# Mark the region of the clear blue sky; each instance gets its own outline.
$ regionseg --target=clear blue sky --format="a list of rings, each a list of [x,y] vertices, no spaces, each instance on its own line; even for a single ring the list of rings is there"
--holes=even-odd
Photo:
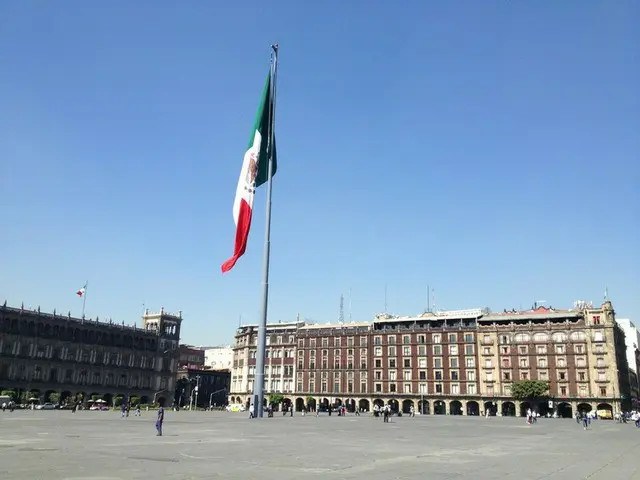
[[[0,301],[81,314],[81,301],[73,294],[88,279],[87,315],[136,322],[143,307],[184,311],[183,341],[198,344],[229,343],[241,314],[244,324],[259,320],[264,220],[264,190],[256,197],[254,223],[247,253],[232,272],[222,277],[219,265],[232,254],[234,230],[231,209],[242,158],[268,66],[270,43],[281,43],[277,114],[279,168],[274,184],[270,321],[295,319],[296,313],[319,322],[337,321],[341,292],[347,312],[351,287],[353,320],[369,320],[384,309],[385,283],[389,312],[409,315],[425,309],[427,283],[435,288],[437,308],[527,308],[538,299],[563,308],[579,298],[601,303],[606,285],[619,315],[640,320],[640,9],[638,1],[488,2],[253,1],[227,2],[115,1],[101,4],[78,0],[43,2],[4,0],[0,6],[0,253]]]

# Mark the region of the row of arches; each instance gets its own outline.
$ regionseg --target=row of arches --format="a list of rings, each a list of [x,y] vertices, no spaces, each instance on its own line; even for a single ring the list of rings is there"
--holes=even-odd
[[[577,412],[588,413],[594,408],[588,403],[578,403],[575,410],[569,402],[561,402],[552,407],[546,401],[537,403],[504,401],[499,404],[493,401],[480,402],[471,400],[464,402],[456,400],[448,402],[440,400],[417,400],[407,399],[401,400],[391,399],[386,402],[394,412],[400,412],[407,414],[413,411],[420,414],[480,416],[488,413],[493,416],[526,416],[528,410],[532,410],[543,416],[556,413],[561,418],[572,418]],[[311,397],[306,401],[301,396],[294,400],[287,398],[283,400],[283,407],[288,408],[293,404],[296,411],[301,411],[306,408],[311,411],[319,410],[324,411],[330,407],[335,408],[344,406],[350,412],[357,410],[364,412],[372,411],[373,406],[381,407],[385,405],[385,400],[378,398],[371,401],[367,399],[345,399],[332,399],[333,403],[327,398],[316,399]],[[601,403],[596,406],[596,410],[606,410],[613,413],[613,407],[607,403]],[[231,403],[242,404],[242,398],[239,396],[230,398]],[[248,398],[245,403],[248,408],[252,399]]]
[[[73,392],[68,390],[60,392],[53,390],[48,390],[43,392],[37,389],[31,389],[29,390],[23,390],[13,391],[16,395],[16,400],[20,403],[25,403],[37,401],[41,403],[51,403],[63,405],[76,402],[85,403],[99,399],[103,400],[105,404],[111,407],[120,405],[127,395],[123,393],[106,393],[79,391]],[[130,398],[135,399],[136,403],[143,405],[147,404],[151,401],[149,396],[145,395],[139,396],[130,394]],[[164,397],[159,397],[155,400],[160,404],[164,404],[166,400]],[[0,391],[8,392],[12,390],[5,390],[0,387]]]

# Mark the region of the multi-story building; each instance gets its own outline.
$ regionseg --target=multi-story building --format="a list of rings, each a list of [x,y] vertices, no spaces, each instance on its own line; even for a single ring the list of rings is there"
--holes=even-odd
[[[64,403],[73,398],[88,399],[97,395],[111,404],[117,397],[138,396],[141,404],[172,397],[165,393],[173,391],[176,367],[175,352],[177,348],[182,320],[181,314],[173,315],[162,310],[158,313],[144,312],[142,328],[96,319],[73,318],[70,314],[44,313],[38,308],[34,310],[10,307],[5,304],[0,308],[0,391],[11,391],[20,398],[35,397],[43,401]]]
[[[196,369],[203,368],[205,364],[205,350],[188,345],[180,345],[179,347],[178,362],[179,368],[189,368]]]
[[[205,359],[205,367],[215,370],[224,370],[231,371],[233,363],[233,350],[231,346],[227,345],[228,346],[204,347]]]
[[[629,408],[630,387],[623,331],[616,325],[612,304],[607,301],[598,309],[584,303],[571,310],[536,308],[523,312],[490,313],[487,308],[427,313],[411,317],[379,315],[370,323],[322,325],[297,323],[268,325],[268,362],[274,349],[287,351],[287,358],[296,357],[288,371],[295,379],[293,392],[274,382],[273,358],[266,371],[265,393],[283,393],[286,403],[294,403],[296,410],[345,404],[349,409],[369,410],[374,405],[390,404],[394,409],[427,413],[478,415],[485,412],[500,415],[522,415],[529,407],[544,414],[551,410],[567,417],[579,410]],[[237,331],[232,376],[231,403],[249,403],[253,386],[257,327],[242,327]],[[548,398],[536,402],[516,401],[511,394],[511,386],[515,380],[548,380],[550,387]],[[284,381],[281,370],[276,370],[280,382]],[[274,344],[286,338],[287,346]]]
[[[204,368],[185,367],[178,370],[178,379],[176,385],[176,391],[174,400],[175,404],[183,408],[191,406],[197,406],[198,408],[217,407],[226,405],[228,396],[230,389],[230,379],[231,375],[228,370],[215,370]]]
[[[267,326],[265,370],[265,376],[264,380],[266,393],[274,393],[287,394],[286,403],[291,403],[291,396],[294,392],[294,365],[297,329],[305,324],[298,322],[271,324]],[[238,327],[233,348],[233,364],[231,374],[231,392],[229,400],[231,404],[247,403],[252,393],[255,376],[258,329],[256,325]]]
[[[620,319],[616,318],[616,321],[625,333],[625,340],[627,361],[629,366],[629,375],[632,401],[635,408],[640,407],[640,382],[639,378],[640,372],[640,333],[634,323],[629,319]]]

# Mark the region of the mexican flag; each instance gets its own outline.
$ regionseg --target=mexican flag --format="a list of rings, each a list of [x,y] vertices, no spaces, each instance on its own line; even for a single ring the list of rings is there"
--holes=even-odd
[[[80,296],[78,297],[82,297],[85,295],[87,287],[87,284],[85,284],[82,288],[76,291],[76,295]]]
[[[255,189],[268,181],[268,137],[271,130],[271,74],[269,74],[265,84],[247,149],[244,156],[233,207],[233,216],[236,227],[235,243],[233,256],[221,265],[222,273],[227,272],[233,268],[238,260],[245,252],[251,224],[253,204]],[[276,173],[277,164],[276,157],[275,138],[273,144],[273,165],[272,174]]]

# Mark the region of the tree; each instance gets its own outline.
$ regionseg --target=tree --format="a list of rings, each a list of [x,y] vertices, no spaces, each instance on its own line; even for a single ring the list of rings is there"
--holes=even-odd
[[[0,395],[5,396],[9,396],[13,402],[14,401],[15,401],[17,396],[17,392],[14,390],[2,390],[4,391],[0,392]]]
[[[523,380],[512,383],[511,390],[512,396],[517,400],[534,400],[547,396],[549,389],[549,381],[533,380]]]
[[[53,403],[54,404],[58,404],[60,399],[60,394],[56,392],[53,392],[49,394],[49,402]]]
[[[284,396],[281,394],[271,394],[269,397],[269,403],[278,404],[282,403],[284,399]]]

